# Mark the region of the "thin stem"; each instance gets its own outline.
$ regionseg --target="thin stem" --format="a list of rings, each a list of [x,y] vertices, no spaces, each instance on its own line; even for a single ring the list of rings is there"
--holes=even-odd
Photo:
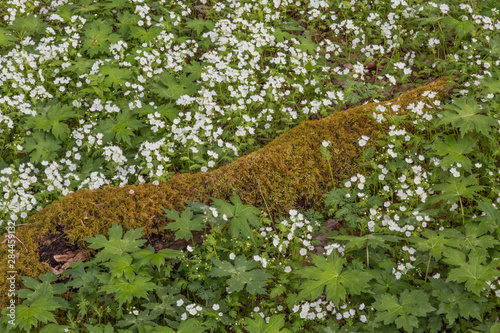
[[[427,265],[425,276],[424,282],[428,281],[427,280],[428,273],[430,265],[431,260],[431,256],[429,254],[429,259]]]
[[[332,185],[334,189],[335,187],[335,183],[332,170],[331,166],[330,161],[331,160],[327,159],[327,162],[329,169],[332,181]]]
[[[461,206],[462,218],[463,224],[465,224],[464,208],[462,202],[461,198],[459,198],[460,206]]]
[[[369,248],[370,247],[366,246],[366,250],[367,264],[367,269],[369,269]]]
[[[217,259],[219,259],[216,249],[216,245],[214,241],[213,235],[212,234],[211,240],[214,251],[214,253]]]

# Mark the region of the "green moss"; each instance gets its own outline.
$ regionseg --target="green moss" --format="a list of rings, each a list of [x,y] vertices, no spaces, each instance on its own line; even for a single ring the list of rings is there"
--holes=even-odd
[[[39,262],[38,246],[44,238],[61,230],[67,235],[69,242],[84,247],[84,238],[105,233],[114,223],[119,223],[126,229],[144,227],[144,236],[165,233],[164,226],[168,223],[161,208],[181,210],[185,209],[185,202],[190,200],[208,202],[211,196],[226,200],[231,196],[234,188],[245,204],[252,204],[266,212],[266,204],[274,217],[284,216],[292,208],[312,208],[321,210],[323,206],[323,195],[332,188],[330,174],[319,148],[324,139],[331,142],[332,168],[336,183],[359,171],[359,165],[362,149],[356,142],[363,134],[375,139],[381,132],[387,132],[388,123],[379,124],[370,117],[372,110],[379,104],[396,104],[401,106],[401,112],[411,103],[417,103],[422,93],[428,90],[444,93],[443,87],[449,81],[445,77],[430,84],[410,91],[391,101],[379,103],[372,103],[333,114],[323,119],[305,122],[290,130],[261,149],[220,168],[206,173],[188,174],[177,174],[168,181],[158,185],[146,184],[138,186],[106,187],[96,190],[84,190],[68,195],[39,212],[29,220],[26,226],[19,227],[16,234],[26,246],[18,245],[19,257],[16,264],[18,275],[36,276],[50,269],[49,265]],[[0,279],[6,282],[7,260],[1,262]],[[7,244],[0,247],[0,257],[7,258]],[[0,293],[5,298],[7,288],[5,284]],[[0,304],[5,305],[7,300],[0,298]],[[370,140],[368,146],[375,145],[375,140]]]

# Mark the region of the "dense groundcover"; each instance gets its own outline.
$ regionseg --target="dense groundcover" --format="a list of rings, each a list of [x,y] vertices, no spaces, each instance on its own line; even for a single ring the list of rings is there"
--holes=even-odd
[[[8,1],[0,5],[0,187],[0,227],[5,238],[0,248],[2,288],[0,330],[26,332],[304,332],[375,331],[440,332],[454,331],[499,332],[499,169],[500,25],[495,1],[294,1],[149,1],[145,0],[81,1]],[[72,261],[87,260],[68,269]]]

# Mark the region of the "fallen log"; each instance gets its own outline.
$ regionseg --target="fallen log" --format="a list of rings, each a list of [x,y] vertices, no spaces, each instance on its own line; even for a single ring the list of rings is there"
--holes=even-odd
[[[7,244],[0,244],[1,289],[0,305],[5,306],[9,300],[7,296],[9,271],[16,271],[16,287],[20,288],[21,276],[35,277],[51,269],[46,259],[40,256],[44,244],[57,236],[67,242],[73,251],[86,251],[84,238],[106,233],[113,224],[120,223],[125,230],[144,227],[143,237],[172,237],[164,228],[168,222],[162,208],[182,211],[186,206],[186,201],[198,201],[208,203],[211,197],[227,200],[235,190],[244,204],[252,204],[275,217],[284,216],[292,208],[322,210],[324,194],[332,188],[332,181],[328,167],[320,152],[320,146],[324,140],[330,141],[331,164],[335,184],[360,170],[359,164],[363,148],[356,142],[364,135],[372,138],[367,146],[375,146],[378,134],[387,132],[389,122],[377,123],[370,114],[379,105],[401,105],[399,114],[403,113],[408,105],[420,101],[423,91],[436,91],[442,99],[446,96],[444,87],[450,78],[441,78],[429,84],[407,92],[390,101],[368,104],[332,114],[325,118],[304,122],[285,133],[262,148],[220,168],[205,173],[185,174],[176,174],[165,183],[118,187],[108,186],[95,190],[81,190],[66,196],[36,214],[16,230],[16,235],[23,244],[17,243],[15,269],[9,268]],[[387,115],[392,114],[388,107]]]

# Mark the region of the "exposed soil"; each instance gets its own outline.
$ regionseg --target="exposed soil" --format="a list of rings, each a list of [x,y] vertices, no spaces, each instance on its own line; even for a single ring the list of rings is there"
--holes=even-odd
[[[55,260],[54,256],[63,255],[69,252],[74,252],[78,250],[77,246],[69,243],[66,236],[62,231],[60,227],[55,228],[59,233],[47,235],[40,243],[39,246],[40,262],[47,262],[53,268],[59,267],[60,263]]]
[[[69,243],[66,235],[62,230],[59,226],[56,233],[48,235],[39,243],[39,261],[48,265],[57,276],[70,267],[72,262],[85,261],[89,259],[87,255],[87,248],[78,248],[77,245]],[[170,235],[166,237],[162,235],[155,234],[148,237],[145,246],[150,245],[154,248],[155,252],[167,248],[177,250],[184,250],[190,242],[183,239],[175,240],[175,235]],[[193,239],[195,243],[200,244],[203,242],[204,231],[193,231]]]

